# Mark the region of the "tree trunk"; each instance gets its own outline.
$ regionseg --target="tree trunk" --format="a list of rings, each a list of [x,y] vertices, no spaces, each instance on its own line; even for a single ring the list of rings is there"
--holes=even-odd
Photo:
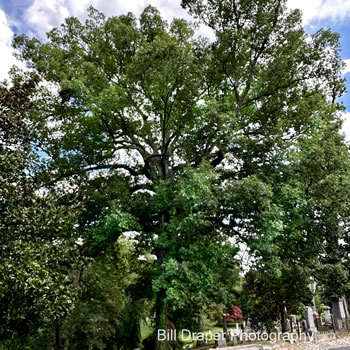
[[[173,339],[158,340],[158,330],[166,330],[175,328],[172,322],[168,318],[167,310],[167,306],[165,301],[166,297],[166,288],[161,288],[158,292],[156,296],[156,312],[155,319],[156,333],[156,337],[155,350],[166,350],[175,349],[177,341]],[[168,253],[168,248],[160,248],[157,253],[158,269],[161,273],[163,269],[163,264],[166,257]],[[162,179],[166,179],[168,176],[168,166],[166,158],[162,157],[158,165]],[[163,229],[168,221],[169,223],[170,217],[169,212],[166,211],[161,214],[160,220],[160,225]]]
[[[282,333],[288,332],[288,325],[287,312],[284,302],[280,307],[281,325],[282,329]]]
[[[168,321],[167,310],[167,306],[165,301],[166,295],[166,288],[161,288],[156,295],[155,318],[156,337],[155,344],[155,350],[167,350],[172,348],[171,343],[169,339],[161,340],[158,339],[158,330],[167,330]],[[162,272],[163,266],[162,266],[167,253],[167,249],[161,248],[158,252],[157,256],[158,264],[158,270]],[[164,219],[162,215],[162,224]]]
[[[54,349],[57,350],[62,350],[61,341],[60,326],[58,318],[55,318],[54,322],[55,338]]]
[[[161,289],[156,296],[156,318],[155,322],[156,328],[156,333],[155,350],[168,350],[175,349],[177,344],[177,339],[174,339],[175,329],[175,325],[168,318],[167,310],[167,306],[165,301],[166,291],[165,289]],[[164,340],[158,340],[158,330],[164,330],[169,337]]]

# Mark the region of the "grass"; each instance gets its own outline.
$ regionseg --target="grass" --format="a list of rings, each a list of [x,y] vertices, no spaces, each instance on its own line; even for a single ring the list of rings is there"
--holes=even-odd
[[[145,339],[153,332],[153,328],[147,323],[142,322],[141,325],[141,341]]]

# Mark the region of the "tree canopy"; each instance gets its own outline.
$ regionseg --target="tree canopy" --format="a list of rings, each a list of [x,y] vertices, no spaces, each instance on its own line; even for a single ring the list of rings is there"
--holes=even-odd
[[[156,8],[148,5],[138,19],[132,14],[109,18],[91,7],[85,24],[71,16],[61,26],[50,31],[45,42],[23,35],[14,37],[14,46],[35,77],[41,81],[30,118],[41,126],[36,138],[36,162],[32,172],[38,188],[53,191],[62,204],[81,203],[82,209],[74,217],[75,231],[83,241],[82,253],[91,257],[103,256],[124,232],[134,236],[136,251],[154,253],[157,263],[151,268],[155,329],[176,327],[175,315],[185,309],[204,308],[212,303],[230,303],[235,297],[234,286],[238,279],[237,243],[244,243],[254,257],[254,268],[271,274],[267,285],[278,289],[291,275],[294,266],[301,271],[277,305],[295,305],[295,298],[308,301],[305,282],[311,274],[323,280],[334,262],[329,253],[348,232],[348,150],[339,132],[341,125],[339,113],[344,107],[336,100],[344,91],[338,34],[323,29],[310,36],[302,28],[300,10],[287,11],[285,0],[218,0],[214,1],[184,0],[181,5],[215,33],[214,41],[196,36],[192,24],[180,18],[167,23]],[[267,292],[264,278],[253,270],[248,281],[254,292]],[[174,345],[157,342],[156,350]],[[346,256],[348,240],[344,240],[344,260]],[[23,104],[16,97],[20,115]],[[303,285],[303,289],[298,295],[297,287]],[[311,272],[317,267],[318,274]]]

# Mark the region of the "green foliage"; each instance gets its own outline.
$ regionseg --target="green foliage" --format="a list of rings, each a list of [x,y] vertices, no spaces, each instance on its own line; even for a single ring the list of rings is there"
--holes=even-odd
[[[58,322],[61,344],[61,349],[114,349],[127,350],[137,348],[140,344],[140,322],[149,314],[150,308],[147,293],[134,292],[144,288],[151,289],[151,280],[145,281],[145,277],[152,266],[152,260],[139,260],[132,242],[121,239],[103,255],[98,257],[78,273],[79,297],[74,303],[74,307],[63,317]],[[42,320],[39,326],[32,327],[24,342],[15,337],[8,342],[1,342],[0,349],[8,350],[19,348],[35,350],[43,349],[43,344],[47,344],[46,348],[54,347],[55,341],[54,332],[54,324],[49,321]]]
[[[114,345],[119,349],[135,349],[140,343],[140,321],[145,317],[148,310],[147,293],[139,295],[133,291],[141,288],[145,274],[151,267],[153,261],[139,260],[131,242],[120,240],[105,255],[100,257],[83,272],[81,278],[81,295],[72,312],[63,320],[62,327],[63,337],[67,349],[93,348],[98,349],[112,349]]]
[[[75,241],[73,208],[61,205],[57,197],[51,193],[40,191],[31,170],[35,162],[35,154],[31,153],[35,134],[34,124],[35,120],[27,119],[30,115],[38,79],[35,77],[26,81],[15,81],[14,87],[1,86],[0,105],[2,122],[0,132],[2,138],[0,146],[0,229],[1,234],[0,273],[0,318],[1,322],[0,335],[2,339],[11,338],[16,332],[20,336],[26,335],[33,324],[64,316],[71,307],[76,297],[76,291],[72,284],[74,277],[74,270],[79,264],[79,253]],[[34,128],[28,131],[28,127]]]
[[[309,287],[310,281],[308,273],[297,266],[293,267],[288,267],[281,265],[281,269],[276,272],[276,268],[271,268],[267,267],[258,269],[251,270],[247,273],[246,278],[245,291],[249,297],[250,301],[250,312],[249,316],[254,324],[257,325],[260,323],[270,323],[279,319],[285,307],[289,314],[299,314],[304,305],[310,305],[312,298],[311,291]]]
[[[297,310],[300,303],[310,301],[305,284],[314,268],[313,274],[325,283],[329,278],[332,264],[341,261],[341,282],[347,287],[348,238],[348,150],[339,134],[340,124],[338,113],[343,107],[335,101],[345,91],[338,35],[322,29],[310,36],[302,29],[300,11],[287,11],[285,0],[219,0],[206,3],[200,0],[184,0],[181,4],[215,32],[214,42],[193,37],[193,26],[182,20],[166,23],[155,8],[148,6],[137,20],[132,14],[108,18],[91,7],[85,24],[74,18],[68,18],[62,26],[51,31],[46,43],[18,35],[13,42],[20,56],[44,81],[54,84],[57,93],[42,88],[36,103],[37,115],[31,119],[41,122],[42,131],[38,144],[45,149],[45,159],[40,159],[40,179],[49,185],[63,188],[64,200],[72,199],[67,184],[77,189],[77,197],[85,206],[78,220],[78,229],[85,240],[83,250],[95,255],[104,254],[123,233],[133,231],[139,249],[156,255],[158,265],[144,275],[151,278],[156,328],[172,327],[186,308],[190,313],[215,303],[231,303],[235,295],[234,286],[238,279],[236,243],[244,243],[255,260],[248,283],[264,318],[276,318],[276,307],[287,306],[288,311]],[[53,122],[56,135],[49,133],[48,120]],[[157,350],[172,345],[156,343]],[[270,300],[267,308],[263,304],[264,295]],[[344,249],[339,249],[341,237],[345,242]]]

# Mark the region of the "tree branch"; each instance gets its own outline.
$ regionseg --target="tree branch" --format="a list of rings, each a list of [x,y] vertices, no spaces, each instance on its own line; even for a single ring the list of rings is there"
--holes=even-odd
[[[99,165],[91,167],[81,169],[71,170],[64,173],[60,175],[54,179],[46,183],[45,186],[49,186],[54,184],[63,179],[68,178],[75,175],[79,175],[87,173],[91,171],[107,169],[111,170],[116,169],[122,169],[127,170],[130,174],[134,176],[138,176],[143,175],[143,171],[138,171],[124,164],[112,164],[110,165],[106,164],[102,164],[104,165]]]

